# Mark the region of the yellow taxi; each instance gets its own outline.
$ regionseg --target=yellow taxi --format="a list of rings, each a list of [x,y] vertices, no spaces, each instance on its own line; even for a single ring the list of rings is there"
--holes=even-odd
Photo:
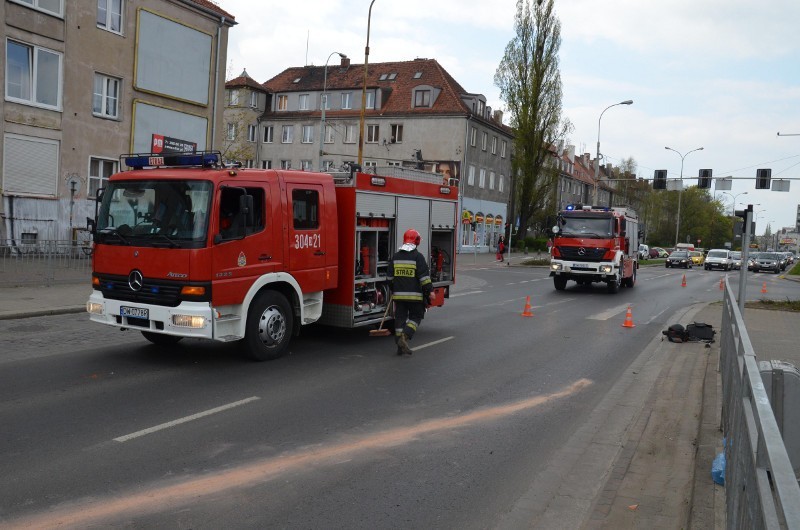
[[[689,254],[692,261],[693,265],[698,265],[703,264],[704,260],[704,256],[703,252],[699,251],[690,251]]]

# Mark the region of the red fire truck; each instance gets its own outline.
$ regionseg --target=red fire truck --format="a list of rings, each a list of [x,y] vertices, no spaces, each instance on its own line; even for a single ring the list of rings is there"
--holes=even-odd
[[[123,155],[120,160],[130,169],[111,176],[106,187],[98,192],[95,220],[88,220],[94,239],[92,293],[86,306],[92,321],[139,331],[151,342],[166,346],[187,337],[243,342],[247,352],[257,361],[278,358],[303,324],[319,323],[346,328],[376,325],[391,302],[386,263],[402,241],[403,231],[413,227],[423,235],[420,250],[429,260],[436,299],[434,305],[443,305],[455,280],[455,256],[457,187],[443,184],[440,175],[392,167],[393,174],[375,175],[356,170],[339,174],[251,169],[221,166],[219,152],[202,152],[170,155]]]
[[[609,293],[616,293],[620,286],[632,287],[635,285],[638,263],[639,232],[637,215],[632,209],[619,207],[569,206],[558,214],[556,224],[550,231],[553,238],[550,275],[553,277],[555,289],[564,290],[569,280],[575,281],[580,285],[587,285],[596,282],[605,282]]]

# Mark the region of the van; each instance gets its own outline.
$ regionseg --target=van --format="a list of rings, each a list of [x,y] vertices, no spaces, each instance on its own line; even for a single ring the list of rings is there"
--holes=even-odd
[[[638,250],[639,259],[642,260],[648,259],[650,251],[649,246],[644,244],[640,244]]]
[[[704,264],[704,269],[709,270],[713,268],[716,268],[727,271],[733,269],[733,262],[730,251],[726,249],[711,249],[707,255]]]
[[[678,243],[675,249],[678,250],[693,251],[696,249],[695,248],[694,244],[690,243]]]

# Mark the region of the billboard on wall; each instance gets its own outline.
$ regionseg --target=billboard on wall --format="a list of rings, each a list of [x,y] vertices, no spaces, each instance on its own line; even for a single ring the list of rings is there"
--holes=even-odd
[[[182,153],[191,152],[193,153],[197,151],[197,143],[158,134],[152,134],[151,153],[162,153],[166,154],[173,153]]]

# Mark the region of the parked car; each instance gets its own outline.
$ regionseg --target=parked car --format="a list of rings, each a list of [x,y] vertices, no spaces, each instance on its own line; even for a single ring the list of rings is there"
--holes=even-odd
[[[753,267],[754,272],[770,271],[778,274],[781,270],[781,256],[775,252],[763,252],[758,254],[758,257],[754,260]]]
[[[687,268],[687,269],[692,267],[693,263],[688,251],[680,250],[676,250],[669,255],[665,263],[666,268],[678,267]]]
[[[689,254],[692,261],[693,265],[700,265],[704,263],[705,256],[704,255],[702,251],[698,251],[696,250],[694,251],[690,251]]]
[[[649,246],[644,244],[640,244],[638,250],[639,259],[641,260],[645,260],[649,258],[650,256],[650,250]]]
[[[715,268],[723,270],[731,270],[732,266],[732,261],[730,255],[730,251],[726,249],[710,249],[705,259],[704,268],[708,270]]]
[[[660,247],[651,247],[650,250],[650,258],[664,258],[668,257],[669,253],[664,249]]]
[[[736,270],[740,270],[742,265],[742,253],[739,251],[731,251],[732,268]]]

